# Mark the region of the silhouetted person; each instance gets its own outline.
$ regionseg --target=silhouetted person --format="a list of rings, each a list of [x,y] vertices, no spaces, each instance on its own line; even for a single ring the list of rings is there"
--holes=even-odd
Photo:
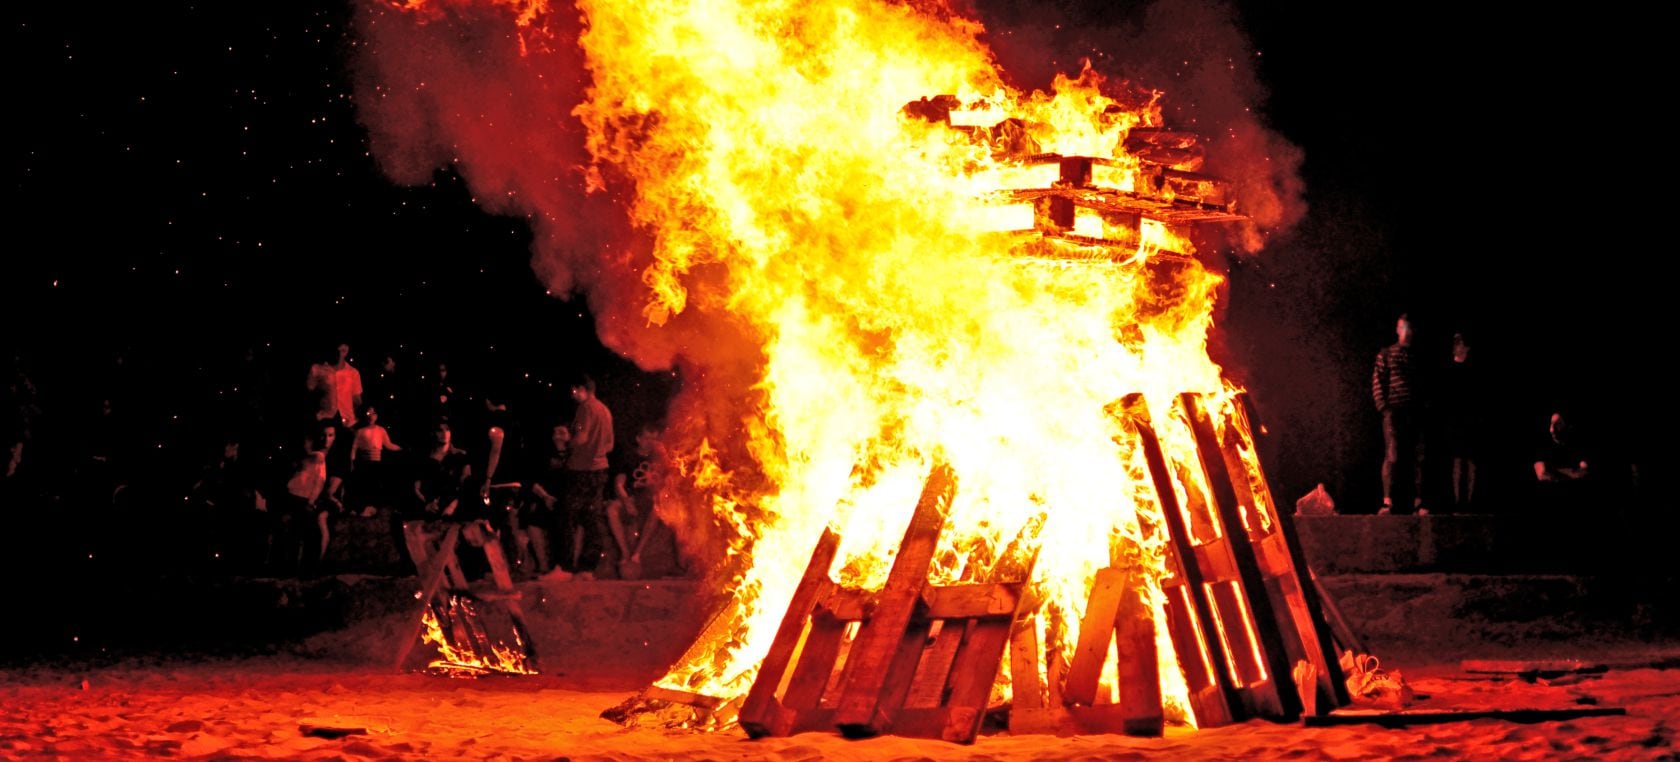
[[[565,504],[566,517],[578,535],[577,555],[570,569],[579,579],[591,580],[600,561],[608,529],[602,504],[603,492],[606,485],[608,464],[607,457],[614,447],[613,418],[608,408],[597,399],[595,381],[586,376],[571,384],[570,393],[578,408],[571,429],[571,451],[567,461],[568,483]]]
[[[1462,333],[1454,335],[1451,360],[1444,372],[1441,381],[1444,444],[1451,461],[1452,494],[1454,505],[1459,508],[1469,507],[1475,500],[1478,463],[1482,437],[1482,410],[1486,402],[1478,367],[1471,361],[1471,347]]]
[[[1590,456],[1578,440],[1571,424],[1562,412],[1553,412],[1549,420],[1547,436],[1538,448],[1533,465],[1540,505],[1543,510],[1554,512],[1578,510],[1589,496],[1588,490],[1593,474]]]
[[[210,535],[209,552],[226,562],[221,567],[244,571],[260,562],[268,542],[266,522],[267,503],[257,473],[241,455],[241,441],[232,437],[225,440],[219,456],[205,471],[191,489],[207,514],[205,518]]]
[[[1380,514],[1387,514],[1392,511],[1396,471],[1404,452],[1412,477],[1414,510],[1422,514],[1427,513],[1422,507],[1424,446],[1420,429],[1422,401],[1419,397],[1418,376],[1412,354],[1413,326],[1406,315],[1401,315],[1396,325],[1397,342],[1385,348],[1377,354],[1372,376],[1372,393],[1376,407],[1382,416],[1385,448],[1381,474],[1382,478],[1383,502]]]
[[[448,423],[440,422],[434,425],[432,444],[425,457],[419,459],[412,492],[418,503],[421,517],[429,519],[452,517],[458,512],[463,493],[472,471],[466,452],[453,446],[452,432]]]
[[[356,431],[352,453],[351,478],[347,499],[353,509],[360,509],[364,517],[374,515],[380,507],[387,505],[390,493],[390,479],[384,455],[388,452],[401,452],[402,448],[392,441],[388,431],[379,422],[380,418],[377,407],[369,405],[363,408],[362,424]]]
[[[661,576],[669,569],[648,566],[648,550],[658,544],[661,557],[675,558],[675,549],[669,546],[668,534],[654,512],[654,503],[661,477],[661,467],[665,459],[657,432],[645,427],[636,437],[636,458],[633,465],[614,474],[612,494],[607,501],[607,517],[617,553],[616,569],[620,579],[631,580],[652,576]]]
[[[522,519],[530,552],[533,556],[539,574],[547,574],[552,569],[564,575],[570,574],[556,566],[551,567],[552,542],[563,539],[562,557],[570,558],[573,552],[570,525],[564,520],[562,498],[565,493],[566,465],[569,455],[570,429],[565,424],[556,424],[551,429],[551,449],[536,467],[530,490],[531,496]]]
[[[300,572],[317,570],[325,555],[330,539],[328,520],[330,509],[328,490],[328,453],[336,440],[337,427],[323,420],[314,434],[306,438],[301,456],[292,462],[275,518],[279,525],[279,538],[275,542],[281,555],[282,567],[294,567]]]
[[[339,344],[336,348],[336,360],[330,365],[333,376],[331,391],[333,408],[345,428],[353,428],[357,423],[357,414],[362,404],[363,396],[363,387],[360,372],[349,362],[350,348],[347,344]]]

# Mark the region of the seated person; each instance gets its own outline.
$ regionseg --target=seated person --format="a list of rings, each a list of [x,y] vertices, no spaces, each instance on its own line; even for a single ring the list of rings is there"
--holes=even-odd
[[[674,539],[655,515],[654,504],[659,485],[664,453],[656,431],[645,427],[636,438],[638,460],[632,468],[621,468],[614,474],[606,506],[608,526],[613,539],[619,578],[629,580],[661,576],[677,571]]]
[[[419,459],[412,492],[418,503],[420,517],[431,519],[454,517],[461,511],[461,497],[473,472],[465,452],[452,446],[451,430],[448,423],[439,422],[433,428],[433,445],[424,457]]]

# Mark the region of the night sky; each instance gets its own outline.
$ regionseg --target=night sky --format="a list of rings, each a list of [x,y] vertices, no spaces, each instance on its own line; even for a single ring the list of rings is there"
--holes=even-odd
[[[1467,330],[1494,383],[1489,414],[1507,440],[1495,462],[1514,481],[1551,405],[1570,405],[1604,444],[1638,458],[1650,432],[1629,397],[1660,398],[1656,295],[1669,291],[1653,229],[1664,201],[1637,182],[1664,136],[1641,126],[1664,92],[1640,87],[1655,53],[1634,33],[1650,20],[1580,15],[1473,16],[1462,5],[1240,4],[1232,12],[1251,41],[1270,125],[1303,150],[1309,216],[1256,258],[1236,261],[1216,356],[1252,389],[1270,429],[1280,503],[1323,480],[1357,510],[1374,505],[1378,435],[1368,396],[1369,364],[1402,309],[1418,317],[1421,344],[1443,360],[1452,331]],[[549,377],[580,364],[657,398],[663,388],[600,348],[582,304],[548,297],[528,267],[530,234],[521,221],[482,214],[459,179],[440,171],[431,187],[395,188],[373,164],[351,99],[349,7],[335,2],[28,6],[13,22],[12,159],[9,163],[13,233],[0,273],[7,322],[0,343],[25,354],[39,383],[71,388],[97,382],[98,357],[119,348],[150,359],[165,377],[192,373],[200,358],[261,345],[289,369],[344,337],[360,347],[420,349],[470,359],[494,350],[511,366]],[[1127,23],[1136,5],[1062,2],[1027,7],[982,1],[980,11],[995,31],[1030,22],[1052,47],[1045,59],[1077,59],[1086,30]]]

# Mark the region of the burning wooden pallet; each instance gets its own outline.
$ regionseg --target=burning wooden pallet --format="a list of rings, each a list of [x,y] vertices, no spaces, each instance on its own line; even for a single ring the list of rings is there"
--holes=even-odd
[[[935,468],[924,489],[885,586],[875,593],[838,586],[827,575],[841,538],[825,529],[740,714],[740,725],[754,738],[835,727],[850,738],[889,734],[967,743],[977,736],[1033,563],[1018,564],[1021,580],[994,584],[928,585],[928,572],[955,486],[955,475],[944,465]]]
[[[536,674],[536,654],[524,622],[519,590],[515,589],[501,546],[494,535],[480,523],[410,521],[403,524],[406,545],[422,582],[417,595],[421,607],[412,633],[399,644],[395,668],[404,670],[416,644],[425,641],[437,646],[444,657],[430,665],[432,669],[457,675],[502,674]],[[458,550],[462,540],[483,550],[496,590],[474,594],[460,565]],[[507,613],[513,645],[509,646],[490,634],[480,610],[479,603],[501,604]]]
[[[1153,613],[1141,582],[1121,568],[1102,569],[1095,577],[1072,658],[1040,645],[1036,606],[1023,603],[1032,563],[1022,565],[1019,580],[991,584],[944,586],[927,584],[928,568],[956,482],[948,467],[936,467],[923,492],[885,587],[873,592],[839,586],[828,577],[841,537],[825,530],[738,717],[753,738],[833,728],[850,737],[890,734],[970,743],[978,732],[1007,647],[1012,681],[1011,733],[1161,735],[1164,721]],[[1276,511],[1254,452],[1245,410],[1236,400],[1214,405],[1202,394],[1181,395],[1171,424],[1187,428],[1196,445],[1194,462],[1170,461],[1141,397],[1133,394],[1114,408],[1141,448],[1167,523],[1169,577],[1162,581],[1166,622],[1197,724],[1205,728],[1253,717],[1283,720],[1327,712],[1349,701],[1324,613],[1287,516]],[[1182,505],[1174,486],[1175,471],[1202,469],[1183,481],[1206,486]],[[1104,685],[1101,676],[1112,659],[1118,685]]]

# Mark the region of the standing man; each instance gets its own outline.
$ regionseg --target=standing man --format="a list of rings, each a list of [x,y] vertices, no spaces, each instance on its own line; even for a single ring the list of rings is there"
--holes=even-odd
[[[572,383],[570,393],[578,407],[571,429],[570,450],[567,461],[566,520],[581,533],[576,560],[571,568],[579,580],[594,580],[594,568],[599,564],[608,530],[602,503],[607,478],[608,456],[614,446],[613,418],[610,411],[596,396],[596,384],[592,378],[584,376]],[[569,558],[567,536],[560,536],[562,561]]]
[[[349,362],[350,346],[341,343],[336,348],[336,361],[330,366],[333,377],[331,387],[331,396],[334,410],[345,428],[354,428],[357,423],[357,414],[362,404],[363,387],[360,372]]]
[[[1372,378],[1372,392],[1376,407],[1382,416],[1385,447],[1381,473],[1383,494],[1379,516],[1392,513],[1395,475],[1402,453],[1406,452],[1412,478],[1412,506],[1417,515],[1428,515],[1422,500],[1424,448],[1420,430],[1422,400],[1418,393],[1418,378],[1412,356],[1413,327],[1406,314],[1401,314],[1396,325],[1397,342],[1377,353]]]

